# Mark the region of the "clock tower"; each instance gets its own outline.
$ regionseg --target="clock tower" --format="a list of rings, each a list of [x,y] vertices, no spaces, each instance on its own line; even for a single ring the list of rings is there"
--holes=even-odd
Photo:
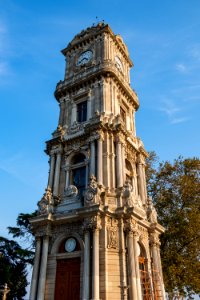
[[[32,227],[36,240],[36,248],[30,295],[30,300],[111,300],[148,300],[165,299],[159,245],[159,236],[164,230],[162,226],[158,224],[156,212],[151,200],[147,195],[145,173],[145,161],[147,153],[141,140],[136,136],[135,121],[135,114],[139,107],[139,103],[137,95],[130,85],[130,69],[133,65],[129,55],[128,50],[120,35],[115,35],[109,26],[103,22],[79,32],[62,52],[65,57],[66,63],[64,80],[58,82],[55,92],[55,97],[59,104],[60,110],[59,120],[57,129],[53,132],[52,137],[46,144],[46,152],[49,157],[49,174],[47,187],[42,198],[38,203],[38,215],[31,220]]]

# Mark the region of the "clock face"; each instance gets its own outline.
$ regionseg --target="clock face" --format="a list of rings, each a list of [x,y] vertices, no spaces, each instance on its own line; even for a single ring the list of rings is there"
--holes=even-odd
[[[73,238],[69,238],[65,243],[65,250],[68,252],[73,252],[75,250],[76,246],[76,240]]]
[[[77,62],[77,66],[83,65],[87,63],[92,59],[93,53],[91,50],[88,50],[82,53],[81,54],[78,59]]]
[[[122,72],[123,72],[123,65],[119,57],[117,56],[115,56],[115,62],[118,69]]]

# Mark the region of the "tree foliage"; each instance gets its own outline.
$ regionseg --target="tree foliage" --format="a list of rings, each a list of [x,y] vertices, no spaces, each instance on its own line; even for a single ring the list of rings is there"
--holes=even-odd
[[[147,172],[148,192],[152,197],[158,213],[158,220],[166,229],[165,233],[161,236],[161,252],[164,278],[166,289],[170,295],[176,290],[183,295],[187,295],[191,300],[194,293],[200,293],[200,161],[198,158],[184,159],[181,156],[172,163],[168,162],[160,163],[157,169],[152,165],[155,163],[155,153],[151,153],[147,165]]]
[[[23,297],[26,293],[26,288],[28,284],[27,278],[27,264],[33,264],[34,251],[33,253],[34,245],[33,236],[31,232],[31,228],[29,219],[37,214],[35,213],[29,214],[20,213],[17,218],[16,227],[8,227],[9,234],[12,234],[13,238],[17,238],[22,241],[23,247],[22,247],[14,240],[10,240],[0,236],[0,285],[7,283],[10,290],[7,296],[7,300],[16,299],[23,299]]]
[[[31,225],[29,221],[29,219],[37,215],[37,211],[36,211],[32,213],[20,213],[17,218],[16,223],[17,226],[15,227],[8,227],[9,235],[10,233],[13,237],[14,238],[20,238],[25,243],[27,248],[30,249],[34,249],[34,244],[33,237],[31,229]]]
[[[27,263],[32,263],[33,257],[33,253],[31,256],[30,251],[21,248],[17,242],[13,240],[9,240],[3,237],[0,237],[0,285],[7,283],[10,290],[7,296],[7,300],[16,299],[21,300],[26,293],[26,286],[28,285],[27,278],[27,274],[26,267]]]

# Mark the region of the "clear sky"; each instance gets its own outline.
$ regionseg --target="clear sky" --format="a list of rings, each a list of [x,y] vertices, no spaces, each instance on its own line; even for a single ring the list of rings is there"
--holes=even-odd
[[[161,160],[172,160],[180,155],[186,157],[199,156],[200,142],[199,134],[200,130],[199,120],[200,104],[200,0],[139,0],[113,0],[57,1],[43,0],[0,0],[0,96],[1,110],[0,127],[1,133],[0,156],[0,196],[1,200],[0,221],[0,235],[6,235],[6,226],[15,225],[16,216],[21,212],[31,212],[36,209],[36,204],[41,198],[47,183],[48,171],[48,158],[44,152],[45,146],[45,141],[51,138],[51,134],[57,126],[58,118],[58,105],[53,95],[57,81],[63,79],[65,63],[64,57],[60,52],[77,33],[96,22],[96,15],[99,21],[103,20],[108,23],[116,34],[120,33],[127,45],[134,65],[131,75],[131,84],[138,94],[140,101],[140,108],[136,117],[137,135],[141,137],[147,150],[155,150]]]

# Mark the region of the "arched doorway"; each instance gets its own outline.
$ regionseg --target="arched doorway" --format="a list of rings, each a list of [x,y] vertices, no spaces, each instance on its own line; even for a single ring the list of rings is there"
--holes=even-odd
[[[55,300],[80,300],[80,246],[76,238],[72,237],[68,237],[68,238],[62,241],[59,248],[59,253],[57,257],[56,277],[55,284]]]

